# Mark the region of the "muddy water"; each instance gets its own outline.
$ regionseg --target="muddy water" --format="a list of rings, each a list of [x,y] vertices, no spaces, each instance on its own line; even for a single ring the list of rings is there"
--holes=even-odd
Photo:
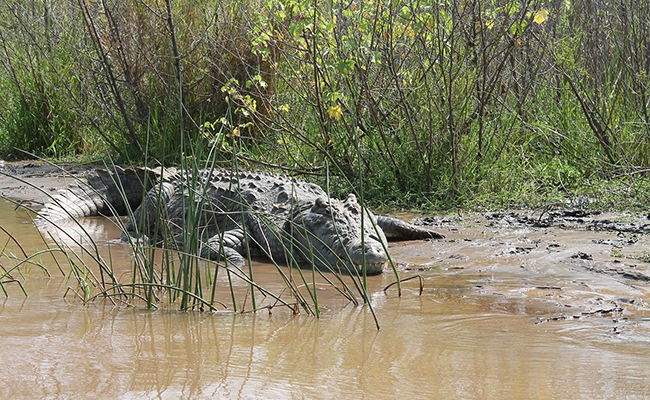
[[[636,259],[612,256],[640,254],[650,246],[644,237],[629,245],[611,245],[622,238],[613,233],[495,227],[478,220],[444,225],[437,229],[448,235],[444,241],[391,244],[391,252],[403,277],[419,274],[425,283],[421,297],[416,279],[404,283],[402,298],[397,297],[395,289],[382,290],[394,280],[390,274],[369,278],[372,302],[382,329],[378,331],[367,307],[350,305],[324,286],[320,290],[323,312],[320,318],[280,311],[252,314],[183,312],[121,307],[99,302],[84,306],[72,296],[63,297],[67,286],[74,286],[51,265],[49,279],[35,267],[21,278],[30,297],[24,298],[16,284],[8,284],[9,297],[0,294],[0,398],[76,398],[165,399],[188,398],[448,398],[471,399],[534,398],[645,398],[650,392],[650,323],[648,284],[643,278],[648,265]],[[13,234],[29,252],[43,246],[27,215],[0,201],[1,225]],[[128,249],[113,240],[120,234],[104,219],[87,220],[101,246],[110,247],[114,265],[130,265]],[[255,263],[256,278],[280,287],[281,283],[268,264]],[[10,262],[3,257],[0,261],[6,269]]]

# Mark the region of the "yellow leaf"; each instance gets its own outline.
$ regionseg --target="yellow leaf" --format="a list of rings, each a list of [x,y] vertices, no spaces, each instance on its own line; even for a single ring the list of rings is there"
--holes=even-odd
[[[549,13],[548,9],[542,9],[535,14],[534,21],[536,23],[539,25],[546,21]]]
[[[240,136],[240,132],[239,127],[235,127],[233,130],[233,135],[238,137]]]
[[[337,106],[330,106],[327,111],[329,117],[334,119],[339,120],[341,116],[343,113],[340,105],[335,105]]]
[[[486,23],[486,27],[489,29],[492,29],[493,28],[495,24],[494,20],[488,20]]]

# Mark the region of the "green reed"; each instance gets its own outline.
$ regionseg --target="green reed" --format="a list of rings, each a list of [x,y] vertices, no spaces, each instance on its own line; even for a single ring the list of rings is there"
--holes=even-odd
[[[322,271],[315,267],[319,256],[311,247],[301,258],[312,260],[311,273],[307,275],[293,256],[294,248],[292,240],[272,221],[262,215],[255,216],[275,237],[271,239],[287,244],[288,266],[273,263],[285,287],[278,293],[274,293],[254,278],[254,269],[247,253],[247,270],[231,265],[223,253],[217,261],[203,260],[198,255],[203,243],[207,242],[205,222],[209,219],[210,203],[208,190],[212,173],[223,164],[219,159],[225,135],[221,134],[207,151],[198,146],[187,148],[185,160],[178,171],[180,182],[178,189],[188,198],[182,204],[180,227],[171,226],[162,183],[153,186],[147,173],[140,183],[143,201],[148,203],[147,211],[137,215],[127,206],[132,232],[127,232],[127,227],[119,217],[112,220],[125,233],[132,250],[132,270],[127,282],[116,275],[109,249],[108,258],[100,252],[100,247],[81,222],[65,209],[65,204],[58,204],[71,217],[63,223],[44,219],[64,236],[69,244],[59,243],[54,236],[42,237],[48,253],[62,255],[63,262],[56,260],[59,270],[64,271],[63,263],[67,264],[67,277],[76,281],[77,290],[71,289],[86,303],[103,297],[110,301],[129,305],[143,302],[147,308],[158,308],[163,299],[183,310],[198,309],[216,311],[227,303],[220,295],[218,277],[224,272],[227,277],[227,295],[235,312],[245,312],[248,300],[252,311],[280,306],[290,308],[294,313],[300,308],[309,314],[320,315],[320,306],[317,287],[319,278],[354,304],[358,304],[357,294],[375,315],[368,297],[365,272],[348,275],[349,271],[330,270]],[[110,190],[116,190],[124,203],[128,204],[127,188],[120,178],[120,170],[112,165],[104,165],[111,172]],[[242,196],[235,200],[239,212],[230,217],[247,230],[244,213],[256,213]],[[232,146],[230,170],[232,171],[231,190],[240,194],[239,168],[236,153],[236,146]],[[102,198],[105,203],[111,204],[104,194],[89,186],[83,179],[75,178],[76,184]],[[40,191],[50,202],[57,203],[59,199],[47,190],[33,186],[24,178],[14,177],[24,184],[29,185]],[[236,282],[243,281],[249,286],[242,304]],[[270,300],[274,304],[259,307],[257,293]],[[256,246],[271,259],[264,244],[251,240],[249,246]],[[65,224],[74,224],[76,233],[66,229]],[[117,216],[117,210],[111,206],[109,211]],[[161,267],[156,266],[158,259],[162,259]]]

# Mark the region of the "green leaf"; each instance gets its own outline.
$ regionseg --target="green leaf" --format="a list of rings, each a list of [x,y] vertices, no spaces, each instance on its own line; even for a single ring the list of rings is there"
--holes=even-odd
[[[355,61],[353,60],[342,60],[338,62],[337,62],[335,66],[336,70],[340,72],[342,75],[346,76],[353,70],[355,65]]]

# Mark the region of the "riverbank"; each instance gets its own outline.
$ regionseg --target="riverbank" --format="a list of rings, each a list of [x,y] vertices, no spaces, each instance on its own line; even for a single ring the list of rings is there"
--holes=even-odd
[[[81,175],[91,167],[87,165],[81,165],[70,163],[60,163],[54,164],[38,161],[6,161],[0,160],[0,196],[21,201],[25,201],[33,203],[36,208],[44,203],[48,198],[47,194],[53,194],[71,184],[74,183],[75,177]]]
[[[632,311],[650,315],[645,303],[650,303],[650,239],[650,216],[640,214],[599,212],[572,204],[557,203],[547,208],[523,211],[472,213],[468,212],[456,217],[444,216],[417,217],[413,215],[401,215],[406,219],[413,219],[414,223],[429,227],[446,235],[445,240],[392,243],[390,252],[400,271],[406,275],[418,274],[427,277],[445,276],[472,282],[471,290],[476,295],[500,297],[502,301],[520,304],[522,300],[539,304],[552,305],[553,315],[543,317],[549,319],[579,315]],[[53,194],[71,184],[92,166],[69,164],[52,164],[31,161],[3,162],[0,166],[0,195],[28,204],[36,210]]]

